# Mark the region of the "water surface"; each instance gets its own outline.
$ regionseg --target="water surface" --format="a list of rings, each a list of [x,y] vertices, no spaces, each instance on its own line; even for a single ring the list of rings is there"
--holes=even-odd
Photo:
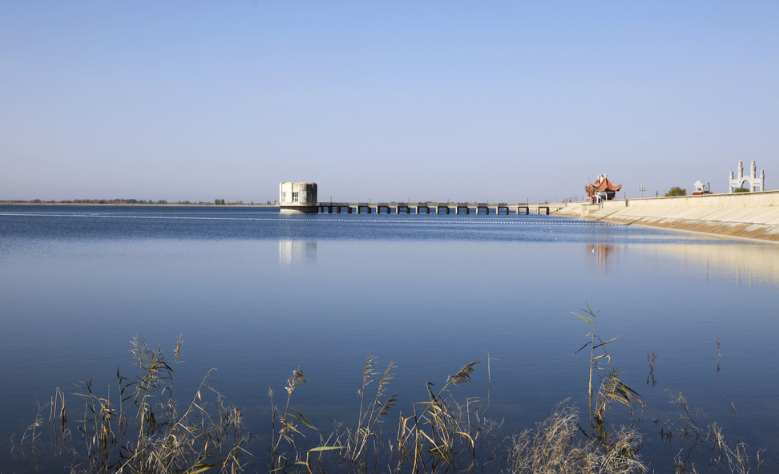
[[[56,386],[75,392],[74,382],[93,377],[97,386],[107,386],[118,368],[130,371],[129,340],[137,334],[172,353],[177,337],[183,334],[185,363],[179,368],[178,393],[190,393],[210,367],[218,368],[211,382],[246,414],[248,428],[257,433],[268,431],[266,391],[281,393],[291,370],[302,364],[308,383],[295,391],[296,403],[318,426],[353,417],[366,354],[374,354],[381,365],[394,361],[398,368],[394,385],[402,411],[424,398],[426,381],[441,384],[467,362],[481,360],[471,384],[457,388],[463,395],[489,399],[488,415],[502,420],[507,433],[533,426],[564,399],[586,408],[587,356],[571,354],[586,342],[587,325],[571,314],[586,304],[599,311],[597,332],[605,338],[623,335],[608,351],[628,383],[640,392],[647,405],[637,416],[649,441],[643,452],[661,472],[668,456],[652,422],[674,416],[669,391],[682,392],[692,405],[703,407],[731,439],[743,438],[750,446],[766,448],[773,458],[779,412],[774,408],[779,386],[774,340],[779,331],[776,308],[779,279],[779,248],[661,230],[544,216],[346,215],[280,216],[277,211],[253,208],[0,206],[0,375],[14,387],[0,392],[0,456],[8,459],[11,434],[22,432],[34,417],[37,401],[47,401]],[[655,384],[648,383],[648,352],[656,351]],[[487,375],[487,353],[490,357],[491,387]]]

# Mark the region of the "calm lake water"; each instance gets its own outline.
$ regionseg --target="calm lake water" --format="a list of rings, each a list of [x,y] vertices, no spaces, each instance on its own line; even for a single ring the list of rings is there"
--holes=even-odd
[[[562,400],[587,408],[588,356],[571,354],[585,343],[589,327],[572,314],[588,303],[599,312],[597,332],[605,338],[624,335],[609,346],[612,364],[624,372],[623,379],[640,393],[646,404],[636,417],[647,442],[641,453],[658,473],[671,469],[674,450],[660,440],[658,425],[679,413],[670,402],[672,393],[682,392],[689,402],[718,422],[728,440],[743,439],[751,450],[764,449],[766,472],[777,472],[779,368],[777,361],[779,257],[778,246],[716,239],[689,234],[547,216],[351,215],[280,216],[277,210],[248,208],[0,206],[0,374],[5,386],[0,392],[0,466],[12,466],[11,445],[34,419],[38,402],[47,402],[57,386],[75,393],[74,383],[92,377],[96,387],[107,387],[118,369],[131,372],[130,339],[137,334],[172,355],[178,335],[183,335],[183,365],[179,366],[177,391],[188,399],[207,370],[217,368],[211,384],[242,410],[258,444],[269,430],[267,390],[281,393],[292,370],[302,364],[307,383],[295,391],[294,405],[325,430],[336,420],[354,421],[365,356],[373,353],[381,367],[393,360],[398,367],[393,386],[399,397],[397,408],[407,413],[412,402],[424,400],[426,381],[441,385],[464,364],[480,360],[470,384],[457,388],[457,395],[490,398],[486,415],[503,421],[506,434],[534,426]],[[654,384],[648,383],[650,351],[655,351]],[[486,373],[490,355],[491,388]],[[613,416],[628,416],[619,406]]]

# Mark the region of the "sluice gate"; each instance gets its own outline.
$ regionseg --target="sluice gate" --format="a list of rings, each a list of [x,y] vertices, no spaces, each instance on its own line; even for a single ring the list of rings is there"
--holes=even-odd
[[[451,202],[444,203],[430,202],[407,203],[393,202],[380,202],[376,203],[364,202],[320,202],[315,205],[317,214],[339,214],[343,213],[354,214],[458,214],[493,215],[528,215],[532,213],[539,215],[548,215],[553,211],[563,208],[565,203],[521,204],[497,203],[493,204],[475,202],[471,203]]]

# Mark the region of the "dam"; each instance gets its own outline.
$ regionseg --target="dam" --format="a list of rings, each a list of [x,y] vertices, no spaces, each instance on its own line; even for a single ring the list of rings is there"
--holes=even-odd
[[[318,202],[316,183],[297,183],[283,182],[280,186],[280,213],[285,214],[445,214],[503,215],[547,215],[552,214],[632,225],[648,226],[729,237],[751,239],[779,243],[779,191],[770,191],[611,200],[594,203],[585,201],[575,202],[534,203],[444,202],[427,201],[417,202]]]
[[[317,182],[281,182],[279,189],[279,207],[282,214],[389,214],[441,214],[510,215],[528,215],[532,213],[539,215],[548,215],[565,207],[565,203],[499,203],[477,202],[437,202],[433,201],[413,202],[408,201],[404,202],[397,201],[385,202],[319,202]]]
[[[620,200],[613,200],[595,204],[583,202],[568,203],[555,214],[608,222],[655,227],[744,239],[751,239],[779,243],[779,191],[770,191],[666,197],[641,198]]]
[[[548,215],[565,207],[565,203],[545,203],[541,204],[521,203],[490,203],[468,202],[380,202],[376,203],[364,202],[335,202],[321,203],[315,205],[315,213],[336,214],[344,213],[353,214],[443,214],[508,215],[528,215],[532,213],[538,215]]]

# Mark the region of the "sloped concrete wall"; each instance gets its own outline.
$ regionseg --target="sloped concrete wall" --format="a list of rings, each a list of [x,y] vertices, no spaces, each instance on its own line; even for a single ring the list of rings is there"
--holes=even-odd
[[[727,236],[765,240],[779,243],[779,191],[764,191],[766,192],[635,199],[609,201],[599,205],[587,205],[569,206],[558,214],[573,215],[577,211],[580,216],[587,219],[602,220],[637,225],[644,225]]]

